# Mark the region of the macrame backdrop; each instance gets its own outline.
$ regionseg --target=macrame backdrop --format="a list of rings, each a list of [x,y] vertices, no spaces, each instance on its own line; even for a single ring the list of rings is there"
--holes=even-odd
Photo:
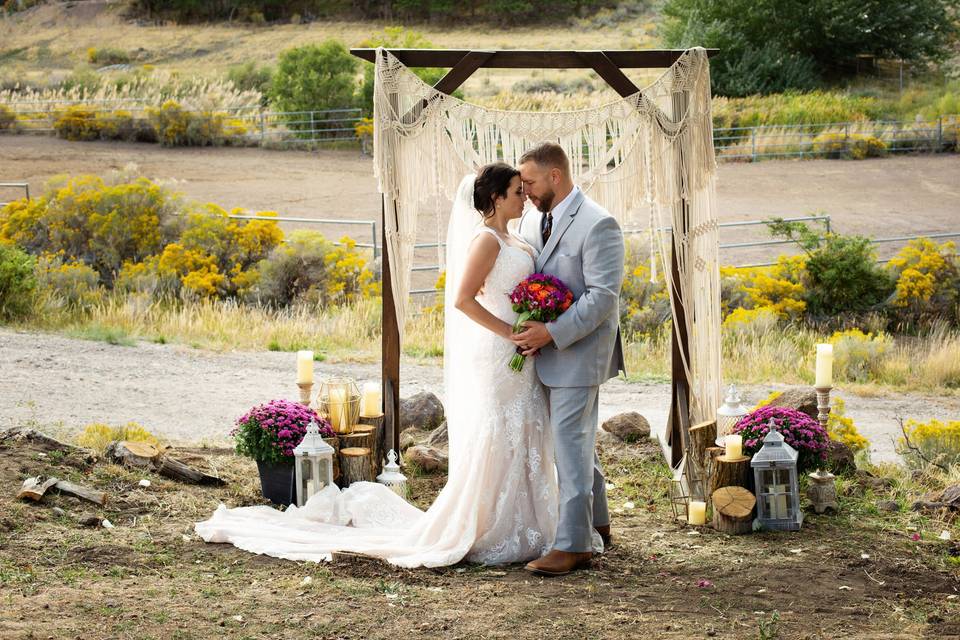
[[[377,49],[374,98],[374,165],[385,206],[385,233],[401,340],[407,307],[418,214],[422,208],[435,208],[439,245],[443,205],[452,198],[462,177],[487,163],[503,161],[516,166],[521,155],[540,141],[557,141],[569,156],[575,183],[625,225],[649,224],[666,278],[676,319],[670,260],[672,241],[679,261],[679,282],[674,283],[685,308],[691,358],[683,363],[691,393],[690,422],[713,420],[720,401],[720,302],[717,229],[715,205],[715,162],[712,131],[709,65],[706,51],[698,48],[688,50],[652,84],[633,95],[596,108],[554,113],[500,111],[473,105],[440,92],[422,81],[385,49]]]

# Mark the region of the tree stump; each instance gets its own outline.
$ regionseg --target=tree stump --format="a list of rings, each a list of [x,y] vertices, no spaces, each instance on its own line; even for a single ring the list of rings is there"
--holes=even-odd
[[[342,483],[343,488],[349,487],[352,483],[360,481],[366,481],[370,482],[374,481],[372,458],[370,449],[366,448],[353,447],[351,448],[341,449],[340,454],[341,461]]]
[[[333,437],[323,438],[324,442],[331,446],[335,450],[332,456],[333,466],[333,477],[335,484],[339,484],[341,478],[340,455],[340,444],[338,436],[331,436]]]
[[[688,430],[689,436],[688,467],[688,478],[694,481],[690,483],[691,497],[706,500],[709,495],[708,457],[706,451],[715,444],[717,426],[715,421],[710,421],[691,426]]]
[[[749,491],[751,476],[750,458],[746,456],[731,459],[724,455],[714,457],[713,466],[713,472],[710,483],[710,494],[723,487],[732,486],[743,487]]]
[[[107,446],[106,455],[118,463],[128,467],[152,469],[162,453],[155,445],[146,442],[134,441],[116,441]]]
[[[377,476],[381,473],[386,455],[385,438],[384,416],[370,417],[360,416],[359,423],[355,428],[355,432],[373,432],[373,446],[371,450],[374,466],[374,471]]]
[[[752,532],[753,514],[756,503],[756,499],[752,492],[743,487],[737,486],[727,486],[716,490],[712,495],[713,507],[713,527],[720,532],[736,535]]]

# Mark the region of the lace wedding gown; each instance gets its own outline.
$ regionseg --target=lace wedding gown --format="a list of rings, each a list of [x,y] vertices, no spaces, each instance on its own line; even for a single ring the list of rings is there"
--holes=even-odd
[[[445,364],[455,367],[460,391],[455,398],[446,397],[450,448],[449,481],[427,512],[420,511],[378,483],[356,483],[343,491],[331,486],[311,498],[303,508],[292,506],[284,513],[267,506],[228,508],[221,504],[209,520],[195,524],[195,531],[207,542],[229,543],[251,552],[295,560],[328,560],[335,550],[370,555],[403,567],[444,566],[464,560],[487,564],[522,562],[538,557],[551,548],[556,532],[558,506],[557,485],[547,401],[531,360],[518,374],[507,368],[515,345],[472,322],[460,320],[457,325],[458,361]],[[534,269],[534,259],[526,250],[507,244],[484,226],[478,232],[490,231],[502,247],[477,301],[499,318],[512,324],[516,317],[507,294]]]

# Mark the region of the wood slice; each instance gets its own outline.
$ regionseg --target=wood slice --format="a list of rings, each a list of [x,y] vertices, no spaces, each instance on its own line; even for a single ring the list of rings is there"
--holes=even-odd
[[[716,436],[716,421],[708,421],[691,426],[688,430],[689,437],[688,442],[689,446],[688,457],[688,478],[694,481],[690,483],[692,497],[699,499],[705,499],[709,494],[707,490],[708,484],[708,458],[706,450],[715,444]]]
[[[374,434],[370,432],[362,432],[354,431],[353,433],[338,436],[340,443],[341,450],[351,448],[364,448],[369,449],[372,453],[374,450]]]
[[[382,463],[381,459],[382,443],[380,442],[383,432],[381,419],[381,425],[369,424],[357,424],[353,433],[368,436],[367,444],[359,445],[370,448],[374,469],[374,476],[378,475],[382,470]]]
[[[350,486],[353,482],[366,481],[370,482],[374,481],[373,468],[370,448],[356,448],[351,448],[341,449],[340,453],[342,476],[342,485],[344,488]]]
[[[26,478],[17,494],[17,499],[29,499],[36,502],[42,499],[48,489],[52,487],[58,482],[58,478],[53,478],[45,479],[41,476]]]
[[[105,505],[107,501],[107,493],[92,489],[63,480],[59,480],[55,485],[56,489],[63,493],[70,495],[92,502],[101,506]]]
[[[339,487],[339,482],[341,479],[340,456],[340,446],[339,439],[336,435],[328,438],[323,438],[324,442],[331,446],[335,450],[332,457],[333,463],[333,475],[334,481]]]
[[[750,457],[744,456],[732,459],[724,455],[714,458],[713,471],[710,481],[710,492],[711,496],[717,489],[729,486],[738,486],[749,490],[751,477]]]
[[[149,443],[133,441],[114,441],[106,449],[107,456],[116,462],[129,467],[140,468],[152,468],[160,455],[160,450],[155,446]]]
[[[752,531],[753,516],[756,500],[752,492],[743,487],[735,486],[727,486],[718,489],[712,494],[713,508],[713,527],[722,532],[736,535],[748,533]]]

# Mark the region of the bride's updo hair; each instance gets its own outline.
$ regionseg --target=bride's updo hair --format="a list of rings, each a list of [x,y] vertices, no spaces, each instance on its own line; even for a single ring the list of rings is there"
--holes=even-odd
[[[519,171],[506,163],[498,162],[481,167],[475,180],[473,199],[475,208],[486,218],[493,215],[495,207],[494,202],[496,197],[505,197],[513,177],[519,175]]]

